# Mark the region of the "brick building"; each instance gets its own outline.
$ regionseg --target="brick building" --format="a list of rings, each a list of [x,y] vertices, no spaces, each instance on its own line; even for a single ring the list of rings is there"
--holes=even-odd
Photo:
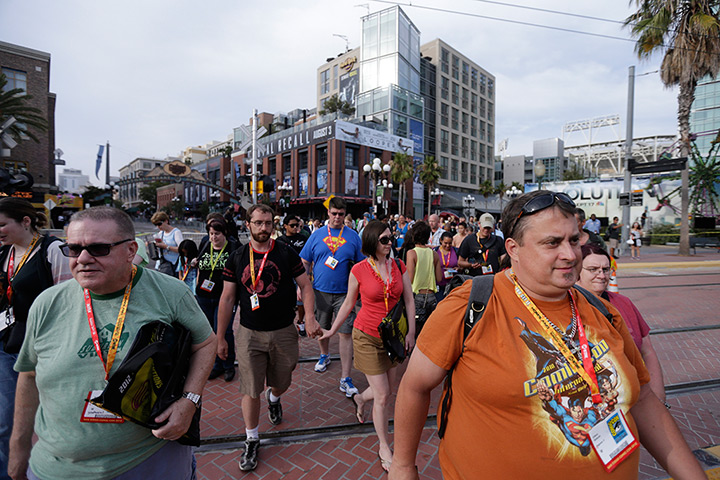
[[[5,89],[21,88],[32,97],[26,104],[40,110],[42,116],[48,121],[48,131],[31,130],[39,141],[38,143],[27,137],[19,141],[17,146],[11,150],[9,156],[0,156],[0,166],[10,169],[27,170],[34,178],[32,202],[42,204],[45,200],[44,194],[57,192],[54,158],[55,140],[55,113],[56,95],[49,91],[51,54],[0,41],[0,71],[9,79]]]

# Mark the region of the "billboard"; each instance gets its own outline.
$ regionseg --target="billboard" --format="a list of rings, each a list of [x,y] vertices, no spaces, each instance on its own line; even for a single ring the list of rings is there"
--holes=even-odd
[[[317,194],[322,195],[327,193],[327,169],[321,169],[317,171]]]
[[[335,138],[339,140],[356,144],[363,145],[388,151],[405,153],[409,155],[413,155],[414,147],[412,140],[404,138],[384,132],[361,126],[344,121],[336,120]]]
[[[340,76],[339,83],[339,94],[338,96],[339,100],[350,103],[354,108],[356,105],[356,97],[359,90],[359,69],[355,69]]]
[[[349,195],[358,195],[358,170],[350,169],[345,169],[345,193]]]

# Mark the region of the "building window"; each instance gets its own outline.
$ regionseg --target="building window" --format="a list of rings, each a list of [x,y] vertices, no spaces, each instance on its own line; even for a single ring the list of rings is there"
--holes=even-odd
[[[283,174],[287,174],[291,173],[291,154],[287,154],[282,156],[282,164]]]
[[[459,80],[459,58],[453,54],[452,59],[452,77],[457,80]]]
[[[455,105],[459,105],[459,100],[460,90],[459,84],[453,82],[452,87],[452,101]]]
[[[481,140],[485,140],[485,123],[484,121],[480,121],[479,136],[479,137]]]
[[[333,89],[336,90],[338,89],[338,76],[339,78],[338,71],[338,66],[337,64],[333,66]]]
[[[494,116],[494,105],[492,102],[488,102],[488,117],[487,115],[488,120],[492,120]]]
[[[268,160],[268,175],[275,176],[277,172],[276,171],[276,157],[269,157]]]
[[[460,178],[462,183],[467,183],[468,179],[468,164],[465,162],[461,162],[461,174]]]
[[[492,142],[493,140],[493,133],[494,135],[493,129],[493,125],[488,123],[487,128],[487,137],[488,141]]]
[[[453,133],[451,137],[452,138],[451,149],[451,154],[454,155],[459,155],[459,143],[458,141],[459,137],[458,135]]]
[[[471,70],[471,88],[475,90],[476,88],[477,90],[478,82],[478,73],[477,69],[473,68]]]
[[[330,69],[325,69],[327,70],[322,71],[320,75],[320,94],[323,95],[329,93],[330,89]]]
[[[350,147],[345,147],[345,167],[358,167],[358,150]]]
[[[493,98],[494,92],[494,80],[490,79],[488,79],[488,96],[489,98]]]
[[[449,53],[445,48],[441,49],[441,71],[446,74],[449,74]]]
[[[319,147],[316,149],[317,157],[317,166],[319,167],[323,167],[327,165],[327,148],[328,147],[324,146],[323,147]]]
[[[484,74],[480,74],[480,93],[484,95],[486,92],[486,86],[487,78]]]
[[[452,128],[456,130],[459,130],[459,110],[453,107],[452,112]]]
[[[469,64],[463,61],[462,64],[462,80],[463,84],[467,85],[468,84],[469,76],[469,71],[470,69]]]
[[[443,179],[448,179],[449,172],[448,165],[448,158],[446,157],[442,157],[441,155],[440,160],[440,165],[442,173],[441,174]]]
[[[468,140],[466,137],[462,137],[461,140],[461,155],[462,157],[467,159],[468,157]]]
[[[480,99],[480,107],[479,116],[485,118],[486,116],[486,103],[485,99],[481,98]]]
[[[469,93],[468,89],[464,88],[462,88],[462,108],[467,109],[468,109],[468,101]]]
[[[471,107],[470,109],[473,114],[477,114],[478,97],[475,93],[471,93]]]
[[[3,91],[8,91],[14,89],[20,89],[24,92],[28,91],[27,90],[27,76],[26,72],[21,71],[7,68],[2,68],[1,72],[6,76],[7,82]]]
[[[449,105],[444,103],[441,103],[441,125],[446,126],[448,126],[449,109]]]
[[[309,151],[305,150],[304,151],[298,152],[298,157],[299,169],[300,171],[307,170],[308,166],[308,152]]]
[[[470,160],[472,161],[476,161],[477,159],[476,153],[477,151],[477,143],[475,140],[471,140],[470,149]]]
[[[449,99],[449,79],[446,77],[441,77],[441,98],[447,100]]]
[[[477,179],[477,166],[473,164],[470,164],[470,174],[469,183],[472,185],[476,185],[478,184]]]
[[[471,115],[470,120],[471,120],[470,133],[471,136],[476,137],[477,135],[477,118]]]
[[[468,114],[463,112],[462,115],[462,123],[461,125],[463,134],[467,134],[468,132]]]
[[[447,153],[448,151],[449,137],[449,132],[445,130],[441,130],[441,135],[440,139],[441,143],[441,150],[443,153]]]
[[[450,180],[453,181],[458,181],[458,160],[451,160],[451,165]]]

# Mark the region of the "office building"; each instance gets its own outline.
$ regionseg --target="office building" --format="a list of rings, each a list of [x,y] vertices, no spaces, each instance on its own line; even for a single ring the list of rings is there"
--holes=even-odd
[[[564,156],[564,143],[562,139],[558,138],[551,138],[549,139],[535,140],[533,143],[533,154],[534,164],[542,163],[545,167],[545,172],[541,179],[544,182],[549,182],[562,181],[564,172],[567,165],[567,161]],[[534,182],[538,181],[537,171],[535,170]]]
[[[57,191],[54,153],[55,145],[55,111],[56,95],[49,91],[51,55],[48,53],[0,41],[0,72],[6,76],[7,83],[3,90],[20,89],[32,98],[26,102],[27,106],[38,109],[40,114],[47,122],[47,130],[41,130],[31,127],[27,128],[37,137],[38,143],[28,137],[18,139],[17,146],[9,150],[9,156],[5,156],[3,149],[7,152],[7,146],[0,147],[0,167],[28,172],[33,176],[34,182],[32,192],[28,191],[26,196],[35,204],[44,204],[45,195]]]
[[[58,180],[57,185],[60,192],[65,192],[75,194],[82,194],[87,186],[91,185],[88,175],[83,174],[81,170],[68,168],[64,168],[61,173],[58,174]]]
[[[690,121],[690,129],[693,134],[697,135],[695,142],[701,154],[706,155],[709,151],[711,147],[711,142],[715,140],[720,129],[720,79],[713,79],[709,77],[704,77],[697,85],[695,89],[695,98],[691,108]]]
[[[358,60],[360,51],[359,47],[354,49],[347,51],[334,58],[328,58],[325,64],[321,65],[317,70],[317,111],[322,110],[327,99],[334,95],[338,96],[339,100],[347,102],[356,107],[356,99],[359,92],[359,75]]]
[[[144,182],[136,179],[140,179],[144,177],[157,166],[162,166],[172,160],[177,159],[169,157],[168,159],[162,160],[151,158],[137,158],[119,169],[120,176],[120,180],[134,180],[130,182],[119,187],[119,199],[127,208],[138,207],[144,202],[139,195],[141,188],[148,184]]]

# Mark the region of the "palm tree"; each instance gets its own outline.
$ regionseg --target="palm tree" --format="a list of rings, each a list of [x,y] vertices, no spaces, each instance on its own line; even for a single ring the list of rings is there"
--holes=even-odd
[[[495,188],[493,193],[497,194],[499,195],[500,203],[500,211],[502,214],[503,208],[503,198],[507,189],[507,186],[502,182],[500,182]]]
[[[434,156],[425,156],[423,163],[420,165],[419,178],[422,183],[428,187],[428,216],[431,212],[431,204],[430,193],[441,176],[442,169],[437,161],[436,161]]]
[[[634,0],[639,9],[625,20],[625,25],[630,26],[632,34],[636,39],[635,50],[640,58],[647,58],[657,51],[663,51],[664,55],[660,70],[661,79],[665,86],[679,86],[678,101],[678,119],[680,135],[681,156],[690,158],[691,144],[689,119],[697,81],[708,75],[714,78],[720,69],[720,25],[717,2],[713,1],[708,2],[689,0]],[[689,187],[689,173],[687,168],[681,172],[682,183],[681,192],[681,223],[679,255],[689,255],[688,193]]]
[[[406,182],[413,177],[414,172],[413,165],[413,160],[412,156],[399,152],[398,152],[393,155],[393,159],[391,165],[391,179],[394,184],[398,185],[399,191],[398,199],[399,201],[399,214],[405,214],[405,208]]]
[[[494,193],[495,189],[493,185],[491,180],[484,180],[480,185],[479,191],[481,195],[485,198],[485,211],[487,212],[488,208],[487,207],[487,202],[488,196]]]
[[[38,139],[28,127],[41,131],[47,131],[47,121],[42,115],[42,111],[34,107],[28,106],[27,102],[32,99],[32,96],[26,95],[22,89],[7,89],[7,79],[5,75],[0,73],[0,125],[13,116],[17,121],[7,129],[7,133],[15,139],[19,144],[26,136],[39,143]]]

